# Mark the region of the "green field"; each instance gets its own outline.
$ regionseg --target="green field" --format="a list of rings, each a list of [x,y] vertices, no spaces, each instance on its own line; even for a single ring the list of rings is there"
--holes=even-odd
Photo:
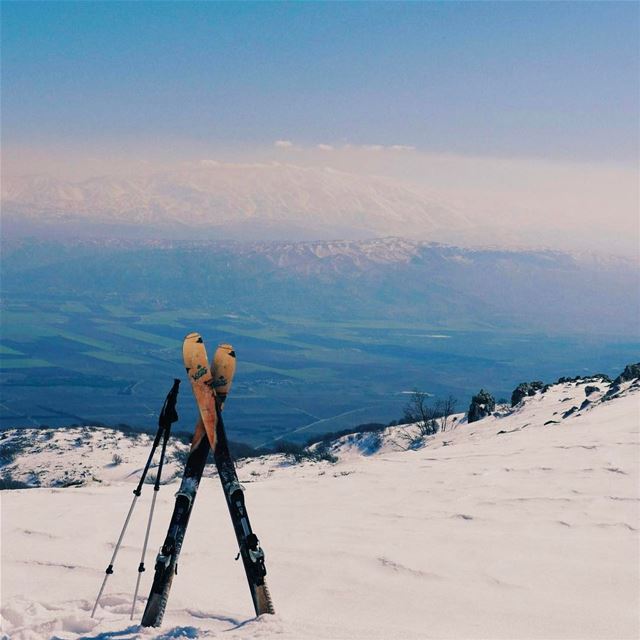
[[[16,355],[20,356],[25,354],[15,349],[10,348],[0,344],[0,355]]]
[[[28,369],[53,366],[51,363],[37,358],[0,358],[0,367],[3,369]]]
[[[84,355],[101,360],[112,363],[126,365],[141,365],[145,364],[148,365],[153,364],[148,360],[139,359],[123,354],[106,351],[93,351],[91,352],[84,352]]]
[[[181,356],[182,337],[192,330],[201,332],[211,353],[218,342],[232,342],[238,354],[238,372],[226,411],[231,438],[261,445],[283,436],[303,440],[312,434],[346,428],[363,422],[392,420],[401,416],[407,390],[417,387],[439,396],[453,394],[464,410],[472,393],[485,386],[498,397],[508,397],[515,384],[527,379],[555,380],[558,376],[600,371],[615,375],[639,348],[636,343],[609,337],[572,338],[517,332],[461,331],[412,322],[352,321],[328,322],[311,317],[265,316],[203,308],[155,309],[91,304],[74,301],[63,304],[23,301],[5,305],[2,314],[2,366],[0,373],[5,392],[0,413],[0,426],[7,427],[23,424],[122,423],[150,430],[155,428],[158,411],[174,377],[184,378]],[[180,430],[191,430],[195,420],[195,404],[185,383],[179,400]]]
[[[166,348],[180,348],[182,343],[178,340],[164,337],[159,335],[137,329],[127,326],[117,325],[105,322],[103,325],[105,331],[127,338],[131,338],[132,340]],[[136,317],[132,315],[128,317]]]

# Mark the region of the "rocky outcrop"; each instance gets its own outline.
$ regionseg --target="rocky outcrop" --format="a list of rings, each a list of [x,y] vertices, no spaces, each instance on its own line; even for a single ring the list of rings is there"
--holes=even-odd
[[[561,377],[557,380],[556,384],[572,383],[583,382],[603,382],[611,383],[611,379],[608,375],[599,373],[588,376]]]
[[[536,392],[545,388],[545,384],[541,381],[533,381],[531,382],[523,382],[516,387],[512,393],[511,400],[511,407],[515,406],[528,396],[533,396]]]
[[[640,378],[640,363],[635,363],[633,364],[628,364],[623,371],[614,381],[614,385],[619,385],[624,382],[632,381],[632,380]]]
[[[492,414],[495,409],[496,405],[494,397],[488,392],[483,389],[481,389],[479,393],[472,397],[471,403],[468,412],[468,424],[479,420]]]
[[[640,363],[635,363],[631,364],[628,364],[623,371],[613,382],[602,399],[607,401],[617,396],[621,393],[622,389],[621,385],[627,382],[637,381],[633,384],[637,386],[640,382]]]

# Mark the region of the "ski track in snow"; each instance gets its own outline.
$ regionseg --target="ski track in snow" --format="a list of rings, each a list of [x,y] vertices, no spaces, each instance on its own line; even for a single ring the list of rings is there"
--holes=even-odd
[[[615,398],[546,425],[566,397],[578,406],[585,397],[584,383],[565,383],[528,398],[519,408],[433,436],[421,450],[397,451],[397,428],[385,431],[376,454],[370,451],[370,435],[346,436],[334,445],[339,463],[285,464],[281,456],[246,461],[239,469],[252,522],[265,548],[269,585],[278,614],[255,619],[242,567],[235,561],[236,543],[219,483],[208,467],[200,488],[162,628],[146,630],[138,625],[152,577],[154,557],[165,535],[178,481],[161,488],[135,617],[128,619],[152,488],[146,485],[95,619],[89,616],[135,486],[134,470],[143,467],[148,441],[134,445],[102,431],[88,436],[92,452],[82,452],[74,434],[56,434],[57,450],[47,452],[46,442],[36,442],[39,477],[54,484],[71,473],[79,455],[95,480],[84,486],[6,491],[2,493],[2,639],[112,640],[198,638],[305,640],[309,639],[522,638],[639,638],[640,626],[637,604],[640,591],[639,400],[638,385]],[[101,446],[107,441],[120,448],[126,460],[115,467],[110,462],[114,448]],[[28,475],[27,456],[14,460]]]

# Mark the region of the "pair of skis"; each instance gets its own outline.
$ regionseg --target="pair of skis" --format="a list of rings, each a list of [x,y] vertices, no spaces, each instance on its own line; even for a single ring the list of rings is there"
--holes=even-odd
[[[200,414],[196,427],[180,488],[176,494],[176,500],[167,535],[156,560],[154,579],[142,620],[142,625],[156,627],[161,624],[174,575],[177,573],[177,563],[198,488],[210,449],[214,454],[214,458],[239,547],[239,551],[245,570],[256,614],[275,613],[265,578],[266,574],[264,555],[257,537],[252,530],[245,506],[243,490],[238,480],[234,463],[229,450],[222,417],[222,410],[233,380],[236,361],[234,351],[230,345],[220,345],[216,351],[210,367],[202,337],[196,333],[191,333],[184,339],[183,350],[184,362]]]

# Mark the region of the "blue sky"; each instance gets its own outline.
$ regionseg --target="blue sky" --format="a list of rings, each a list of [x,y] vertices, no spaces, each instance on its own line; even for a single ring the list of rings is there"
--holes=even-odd
[[[119,141],[197,141],[215,147],[265,146],[284,138],[300,144],[403,144],[427,152],[590,161],[630,165],[637,161],[640,64],[638,50],[640,7],[633,3],[237,3],[2,2],[2,141],[7,146],[117,145]]]

